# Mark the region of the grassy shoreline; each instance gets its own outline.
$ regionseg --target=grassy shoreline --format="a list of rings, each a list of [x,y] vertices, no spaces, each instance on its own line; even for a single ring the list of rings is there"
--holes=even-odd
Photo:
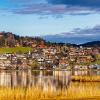
[[[73,81],[86,82],[100,82],[100,76],[72,76],[71,79]]]

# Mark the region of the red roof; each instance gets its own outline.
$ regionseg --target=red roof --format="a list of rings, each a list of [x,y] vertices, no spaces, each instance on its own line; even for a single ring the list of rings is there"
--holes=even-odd
[[[38,46],[40,47],[39,48],[43,49],[43,48],[47,47],[46,46],[42,44]]]

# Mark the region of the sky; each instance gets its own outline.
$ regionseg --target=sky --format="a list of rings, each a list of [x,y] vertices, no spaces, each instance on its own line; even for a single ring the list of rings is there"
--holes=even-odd
[[[53,36],[66,37],[66,39],[69,38],[77,38],[84,39],[83,42],[87,42],[86,39],[89,41],[95,40],[99,40],[100,34],[100,0],[0,0],[0,31],[13,32],[14,34],[26,36],[49,36],[49,35]]]

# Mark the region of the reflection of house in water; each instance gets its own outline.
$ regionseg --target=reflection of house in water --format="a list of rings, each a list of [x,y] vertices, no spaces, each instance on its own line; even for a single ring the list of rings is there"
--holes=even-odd
[[[80,70],[75,70],[77,71],[74,71],[73,75],[77,75],[75,76],[81,75],[81,76],[85,75],[86,77],[86,75],[90,76],[95,75],[100,75],[100,71],[92,70],[82,70],[84,71]]]
[[[26,87],[28,82],[27,83],[28,79],[27,73],[26,73],[22,71],[21,72],[19,71],[20,72],[14,71],[1,71],[0,74],[0,86],[13,87],[19,86],[24,87]]]
[[[17,86],[26,87],[32,86],[31,85],[31,79],[32,81],[31,76],[31,71],[21,71],[17,72]]]
[[[3,71],[4,72],[0,72],[0,86],[7,86],[7,87],[11,86],[11,74],[10,73],[6,73]]]
[[[33,86],[34,87],[38,86],[36,87],[43,89],[45,91],[49,90],[47,89],[54,91],[56,91],[58,89],[67,88],[67,84],[68,85],[70,76],[70,72],[64,71],[35,71],[31,72],[31,70],[27,71],[4,71],[0,72],[0,86],[14,87],[18,86],[25,87],[29,87]]]
[[[43,89],[45,91],[49,90],[48,89],[52,91],[56,91],[58,89],[63,89],[67,88],[70,81],[71,72],[69,71],[33,71],[30,70],[26,71],[0,71],[0,86],[13,87],[21,86],[22,87],[37,87]],[[92,71],[74,71],[74,75],[100,75],[100,71],[96,71],[90,70]]]
[[[60,88],[61,89],[65,87],[67,88],[69,80],[69,76],[70,76],[69,72],[66,72],[62,71],[64,72],[60,71],[41,71],[40,70],[39,75],[35,76],[36,74],[32,76],[34,77],[33,80],[34,85],[35,85],[40,88],[41,88],[46,91],[49,89],[50,90],[55,91]]]
[[[15,87],[17,86],[17,76],[16,71],[13,71],[11,74],[11,84],[12,82],[11,88],[12,86]]]
[[[74,70],[74,75],[88,75],[89,73],[89,71],[85,70],[87,71],[83,70],[85,71],[77,70],[75,72]]]
[[[63,88],[68,86],[70,81],[70,73],[72,72],[68,71],[54,71],[53,74],[56,81],[57,79],[57,83],[60,88]]]

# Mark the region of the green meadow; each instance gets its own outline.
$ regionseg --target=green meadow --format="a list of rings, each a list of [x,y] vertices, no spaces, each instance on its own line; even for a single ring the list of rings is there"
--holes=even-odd
[[[4,48],[0,48],[0,54],[11,53],[25,53],[33,50],[32,49],[31,47],[15,47],[11,48],[7,47],[2,47]]]

